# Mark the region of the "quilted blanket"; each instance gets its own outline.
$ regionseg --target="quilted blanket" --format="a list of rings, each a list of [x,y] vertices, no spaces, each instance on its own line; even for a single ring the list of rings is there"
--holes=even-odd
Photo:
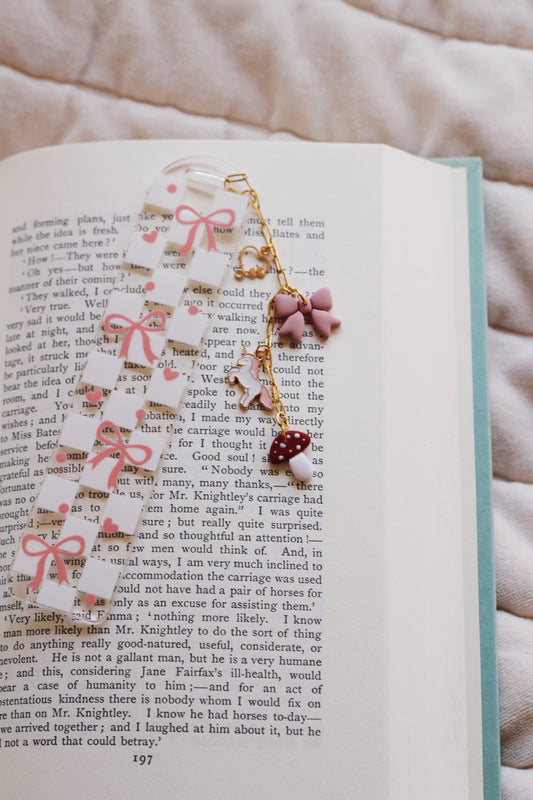
[[[480,155],[484,163],[494,469],[495,527],[497,566],[503,793],[505,800],[530,800],[533,796],[533,542],[533,172],[533,8],[529,0],[409,0],[37,0],[3,0],[0,28],[0,158],[33,147],[78,141],[125,138],[294,138],[329,141],[384,142],[424,157]]]

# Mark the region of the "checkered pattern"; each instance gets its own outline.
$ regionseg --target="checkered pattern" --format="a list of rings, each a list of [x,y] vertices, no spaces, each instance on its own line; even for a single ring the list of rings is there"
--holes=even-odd
[[[177,368],[172,359],[173,345],[199,348],[210,319],[190,298],[184,299],[184,290],[200,284],[217,289],[221,284],[229,263],[229,255],[214,248],[215,238],[241,225],[248,198],[229,192],[215,192],[210,208],[200,212],[186,204],[186,184],[170,175],[158,175],[146,196],[146,205],[155,216],[132,235],[122,269],[127,271],[127,281],[120,273],[103,316],[100,341],[105,342],[90,352],[77,391],[83,406],[67,413],[58,441],[12,567],[12,576],[19,584],[27,578],[24,597],[40,605],[58,610],[76,620],[90,622],[104,618],[120,574],[120,564],[101,556],[102,540],[134,535],[148,494],[140,499],[138,485],[152,487],[169,437],[145,429],[154,410],[177,410],[188,384],[189,374]],[[161,263],[169,250],[185,257],[185,271],[169,269]],[[89,519],[84,516],[87,497],[99,497],[98,512]],[[134,372],[140,379],[127,381]],[[174,214],[169,228],[168,211]],[[136,283],[131,277],[141,273]]]

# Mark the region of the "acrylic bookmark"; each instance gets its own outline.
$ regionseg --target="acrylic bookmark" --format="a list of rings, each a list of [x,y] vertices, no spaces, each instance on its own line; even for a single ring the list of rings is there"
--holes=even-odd
[[[106,618],[122,568],[128,562],[132,539],[157,480],[161,459],[173,432],[179,408],[211,320],[216,311],[218,292],[238,245],[249,198],[223,189],[224,177],[186,161],[171,165],[155,178],[147,194],[141,216],[127,250],[61,432],[47,466],[45,477],[26,525],[10,574],[11,591],[18,599],[58,611],[77,623],[97,624]],[[212,287],[209,295],[201,287]]]

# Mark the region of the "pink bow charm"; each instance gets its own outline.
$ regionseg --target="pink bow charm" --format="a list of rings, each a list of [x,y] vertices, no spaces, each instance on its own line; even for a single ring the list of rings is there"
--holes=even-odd
[[[303,334],[306,315],[310,315],[315,329],[320,335],[327,339],[331,333],[331,329],[339,326],[342,322],[329,312],[332,307],[332,297],[329,288],[323,287],[315,292],[308,300],[304,301],[288,293],[280,293],[276,295],[275,300],[276,312],[278,316],[287,318],[279,331],[280,335],[290,335],[295,342],[299,342]]]

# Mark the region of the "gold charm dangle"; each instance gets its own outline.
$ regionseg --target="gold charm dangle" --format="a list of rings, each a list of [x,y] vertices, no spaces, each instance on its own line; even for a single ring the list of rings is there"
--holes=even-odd
[[[239,253],[239,266],[235,271],[236,280],[263,278],[273,265],[278,283],[278,289],[268,302],[265,340],[257,346],[254,355],[246,352],[228,372],[229,384],[239,383],[243,391],[240,401],[241,408],[247,408],[257,397],[265,410],[275,412],[275,419],[281,430],[274,440],[270,450],[269,459],[273,466],[288,463],[297,481],[306,482],[312,478],[312,465],[304,451],[310,445],[311,439],[307,433],[291,430],[287,414],[273,370],[272,341],[277,317],[286,317],[285,322],[280,331],[280,335],[290,335],[296,343],[302,336],[306,316],[311,317],[315,330],[324,338],[328,338],[332,329],[338,327],[342,322],[329,313],[332,305],[331,294],[327,288],[320,289],[308,299],[297,289],[290,285],[280,260],[271,229],[262,212],[257,192],[251,187],[246,174],[233,174],[226,178],[224,188],[241,195],[248,195],[250,204],[258,217],[261,231],[265,243],[261,248],[251,245],[244,246]],[[266,270],[261,266],[244,270],[243,259],[248,252],[253,252],[258,262],[267,264]],[[261,364],[270,382],[270,393],[263,387],[258,377],[258,369]]]
[[[262,279],[269,272],[271,265],[271,260],[269,256],[270,250],[266,246],[259,249],[254,245],[246,245],[239,253],[239,266],[235,271],[234,275],[237,280],[241,280],[245,278],[253,279],[257,278]],[[266,265],[267,266],[259,266],[246,269],[244,267],[243,260],[248,251],[254,251],[256,261]]]

